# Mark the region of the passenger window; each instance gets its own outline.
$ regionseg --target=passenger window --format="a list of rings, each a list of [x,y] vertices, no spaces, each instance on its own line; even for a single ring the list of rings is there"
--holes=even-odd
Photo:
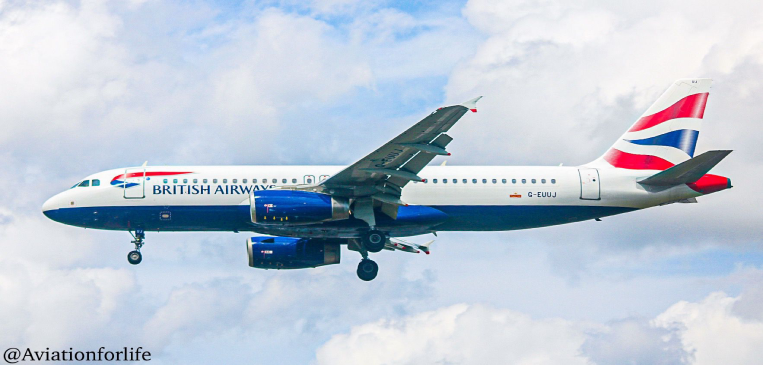
[[[213,183],[216,184],[217,184],[218,180],[217,179],[213,179]]]
[[[443,179],[443,183],[446,184],[447,184],[448,180],[447,179]]]
[[[187,179],[183,179],[183,183],[186,184],[188,183],[188,180]]]
[[[243,179],[242,182],[243,184],[247,184],[247,179]]]
[[[233,179],[232,182],[234,184],[238,183],[237,182],[237,179]]]
[[[257,179],[252,179],[252,183],[255,184],[257,183]]]
[[[492,179],[492,183],[495,184],[497,183],[497,179]]]
[[[282,183],[285,184],[287,183],[287,179],[282,179]]]
[[[526,179],[523,179],[521,180],[522,184],[526,184]]]
[[[462,179],[462,183],[466,184],[468,181],[468,179]]]
[[[482,179],[482,183],[484,184],[487,183],[487,179]]]
[[[433,179],[433,183],[436,183],[434,184],[438,183],[438,179]]]
[[[178,179],[173,179],[173,183],[175,184],[178,183]]]
[[[458,181],[458,179],[453,179],[453,183],[456,184]]]
[[[227,184],[227,179],[224,179],[222,180],[223,184]]]
[[[472,183],[477,184],[478,180],[477,182],[477,179],[472,179]]]
[[[96,179],[93,179],[92,182],[92,186],[100,186],[100,180]]]
[[[167,184],[168,183],[168,179],[163,179],[163,183]]]
[[[502,183],[505,184],[507,183],[507,179],[502,179]]]
[[[205,184],[208,183],[208,179],[203,179],[203,183]]]
[[[536,179],[531,179],[532,184],[535,184],[536,183]]]
[[[512,181],[512,184],[516,184],[517,180],[515,179],[510,180]]]
[[[556,180],[555,179],[551,179],[551,183],[554,184],[556,184]]]
[[[546,183],[546,179],[541,179],[541,183],[544,184]]]
[[[297,183],[297,179],[295,178],[293,178],[292,181],[292,183]]]
[[[88,187],[90,186],[90,182],[89,180],[85,180],[83,181],[77,186],[82,187]]]
[[[263,179],[262,181],[264,183],[262,184],[267,183],[267,179]]]

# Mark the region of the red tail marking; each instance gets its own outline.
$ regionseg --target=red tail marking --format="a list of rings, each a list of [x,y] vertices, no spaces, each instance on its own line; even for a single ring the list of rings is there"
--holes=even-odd
[[[665,170],[675,165],[672,163],[656,156],[631,154],[613,148],[606,153],[603,158],[612,165],[617,168],[644,170]]]
[[[672,119],[679,118],[703,118],[706,103],[709,93],[698,93],[686,97],[678,101],[669,107],[661,111],[651,115],[640,118],[628,132],[633,132],[646,129]]]
[[[706,174],[694,183],[687,184],[690,188],[700,193],[704,194],[708,194],[726,189],[731,187],[729,179],[725,177],[710,174]]]

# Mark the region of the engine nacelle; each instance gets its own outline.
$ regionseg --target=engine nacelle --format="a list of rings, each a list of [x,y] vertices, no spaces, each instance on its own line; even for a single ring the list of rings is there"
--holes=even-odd
[[[252,237],[247,240],[247,248],[250,267],[269,269],[301,269],[340,263],[340,251],[339,243],[324,240],[301,238],[279,237]]]
[[[346,200],[319,193],[290,190],[263,190],[250,193],[250,210],[252,222],[260,224],[308,224],[334,220],[348,219],[350,215],[349,202]]]

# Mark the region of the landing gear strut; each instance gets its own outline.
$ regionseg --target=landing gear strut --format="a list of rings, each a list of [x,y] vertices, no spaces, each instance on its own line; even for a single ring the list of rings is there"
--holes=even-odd
[[[130,242],[135,245],[135,250],[128,253],[127,259],[130,264],[135,265],[139,264],[142,260],[142,255],[140,252],[140,248],[143,246],[145,238],[145,233],[143,229],[136,229],[134,236],[133,234],[134,240]]]
[[[372,229],[362,235],[360,239],[354,239],[354,248],[351,248],[360,252],[362,256],[362,260],[358,265],[357,274],[360,279],[366,281],[370,281],[377,277],[378,271],[378,267],[377,263],[368,257],[369,252],[375,253],[381,251],[385,246],[388,239],[387,235],[383,232]]]

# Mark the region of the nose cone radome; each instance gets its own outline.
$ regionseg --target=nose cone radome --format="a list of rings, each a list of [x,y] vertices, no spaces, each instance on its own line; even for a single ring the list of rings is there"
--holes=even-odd
[[[44,202],[42,206],[42,211],[45,216],[55,221],[61,221],[55,217],[59,214],[57,214],[59,209],[62,208],[61,201],[62,201],[60,193]]]

